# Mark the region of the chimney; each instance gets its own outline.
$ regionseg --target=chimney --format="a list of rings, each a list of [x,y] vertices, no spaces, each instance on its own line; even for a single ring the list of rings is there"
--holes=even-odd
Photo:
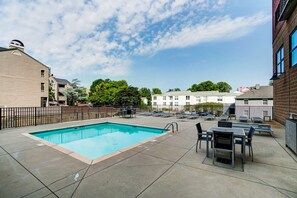
[[[256,84],[255,87],[256,90],[259,90],[260,88],[260,84]]]
[[[15,39],[11,41],[9,45],[9,48],[17,48],[22,51],[24,51],[24,44],[20,41]]]

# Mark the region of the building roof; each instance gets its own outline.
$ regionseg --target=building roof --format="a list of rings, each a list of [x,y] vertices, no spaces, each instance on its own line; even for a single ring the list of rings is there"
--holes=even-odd
[[[161,94],[156,94],[153,96],[193,96],[197,97],[210,96],[238,96],[242,94],[243,93],[230,93],[226,92],[212,91],[200,91],[196,92],[186,91],[174,91],[172,92],[168,92]]]
[[[238,99],[269,99],[273,99],[273,86],[260,86],[259,89],[253,88],[249,91],[235,98]]]
[[[49,69],[50,71],[50,68],[36,59],[31,56],[25,52],[21,50],[19,50],[19,49],[15,47],[16,48],[6,48],[0,47],[0,52],[10,51],[17,50],[22,53],[26,55],[42,65],[43,66]]]
[[[53,77],[57,82],[58,84],[65,85],[70,84],[70,82],[66,79],[62,79],[54,77]]]

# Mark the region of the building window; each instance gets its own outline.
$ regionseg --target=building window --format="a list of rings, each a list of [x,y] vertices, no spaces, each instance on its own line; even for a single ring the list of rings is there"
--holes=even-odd
[[[166,96],[163,96],[163,100],[166,100]]]
[[[166,106],[166,102],[163,102],[163,105]]]
[[[175,96],[175,100],[178,100],[178,96]]]
[[[186,105],[190,105],[190,102],[186,102]]]
[[[157,100],[157,97],[155,96],[154,95],[153,100]]]
[[[156,106],[157,106],[157,102],[153,102],[153,105]]]
[[[276,72],[278,76],[284,73],[284,47],[282,46],[276,53]]]
[[[263,105],[268,105],[268,99],[263,99]]]
[[[173,102],[170,102],[170,106],[173,106]]]
[[[244,99],[244,104],[248,105],[248,99]]]
[[[173,100],[173,96],[169,96],[169,99],[172,100]]]
[[[244,112],[244,116],[248,116],[249,112],[248,110],[244,110],[243,114]]]
[[[217,101],[223,101],[223,97],[222,96],[218,96]]]
[[[291,67],[293,67],[297,65],[297,29],[295,29],[292,34],[290,40],[290,48],[291,46],[290,50],[291,62]]]
[[[44,77],[45,73],[45,70],[41,70],[41,77]]]
[[[41,91],[44,92],[45,88],[45,84],[43,83],[41,83]]]
[[[263,111],[263,117],[266,116],[268,116],[268,111]]]
[[[201,98],[199,97],[197,97],[196,100],[199,104],[201,102]]]
[[[178,102],[175,102],[175,106],[178,106]]]
[[[190,96],[186,96],[186,100],[190,100]]]

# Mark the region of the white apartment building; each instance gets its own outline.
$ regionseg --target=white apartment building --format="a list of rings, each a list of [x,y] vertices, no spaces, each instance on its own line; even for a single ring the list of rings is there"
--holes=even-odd
[[[225,107],[226,106],[229,107],[230,105],[235,103],[235,98],[243,93],[229,93],[214,91],[203,91],[199,92],[183,91],[176,91],[174,92],[167,92],[163,94],[158,94],[152,95],[152,108],[159,110],[166,109],[174,110],[175,111],[179,111],[184,110],[184,106],[187,105],[193,105],[201,103],[210,102],[214,102],[223,103]]]
[[[246,116],[249,118],[255,117],[259,117],[264,118],[264,116],[268,116],[272,119],[273,103],[273,87],[271,86],[262,86],[256,85],[255,87],[251,88],[251,90],[241,95],[236,98],[235,106],[236,110],[236,116]]]

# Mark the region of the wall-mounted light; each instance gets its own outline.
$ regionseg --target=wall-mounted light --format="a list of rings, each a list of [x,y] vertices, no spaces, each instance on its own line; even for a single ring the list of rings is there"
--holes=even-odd
[[[277,74],[278,73],[274,73],[272,77],[271,76],[270,80],[278,80],[279,78]]]

